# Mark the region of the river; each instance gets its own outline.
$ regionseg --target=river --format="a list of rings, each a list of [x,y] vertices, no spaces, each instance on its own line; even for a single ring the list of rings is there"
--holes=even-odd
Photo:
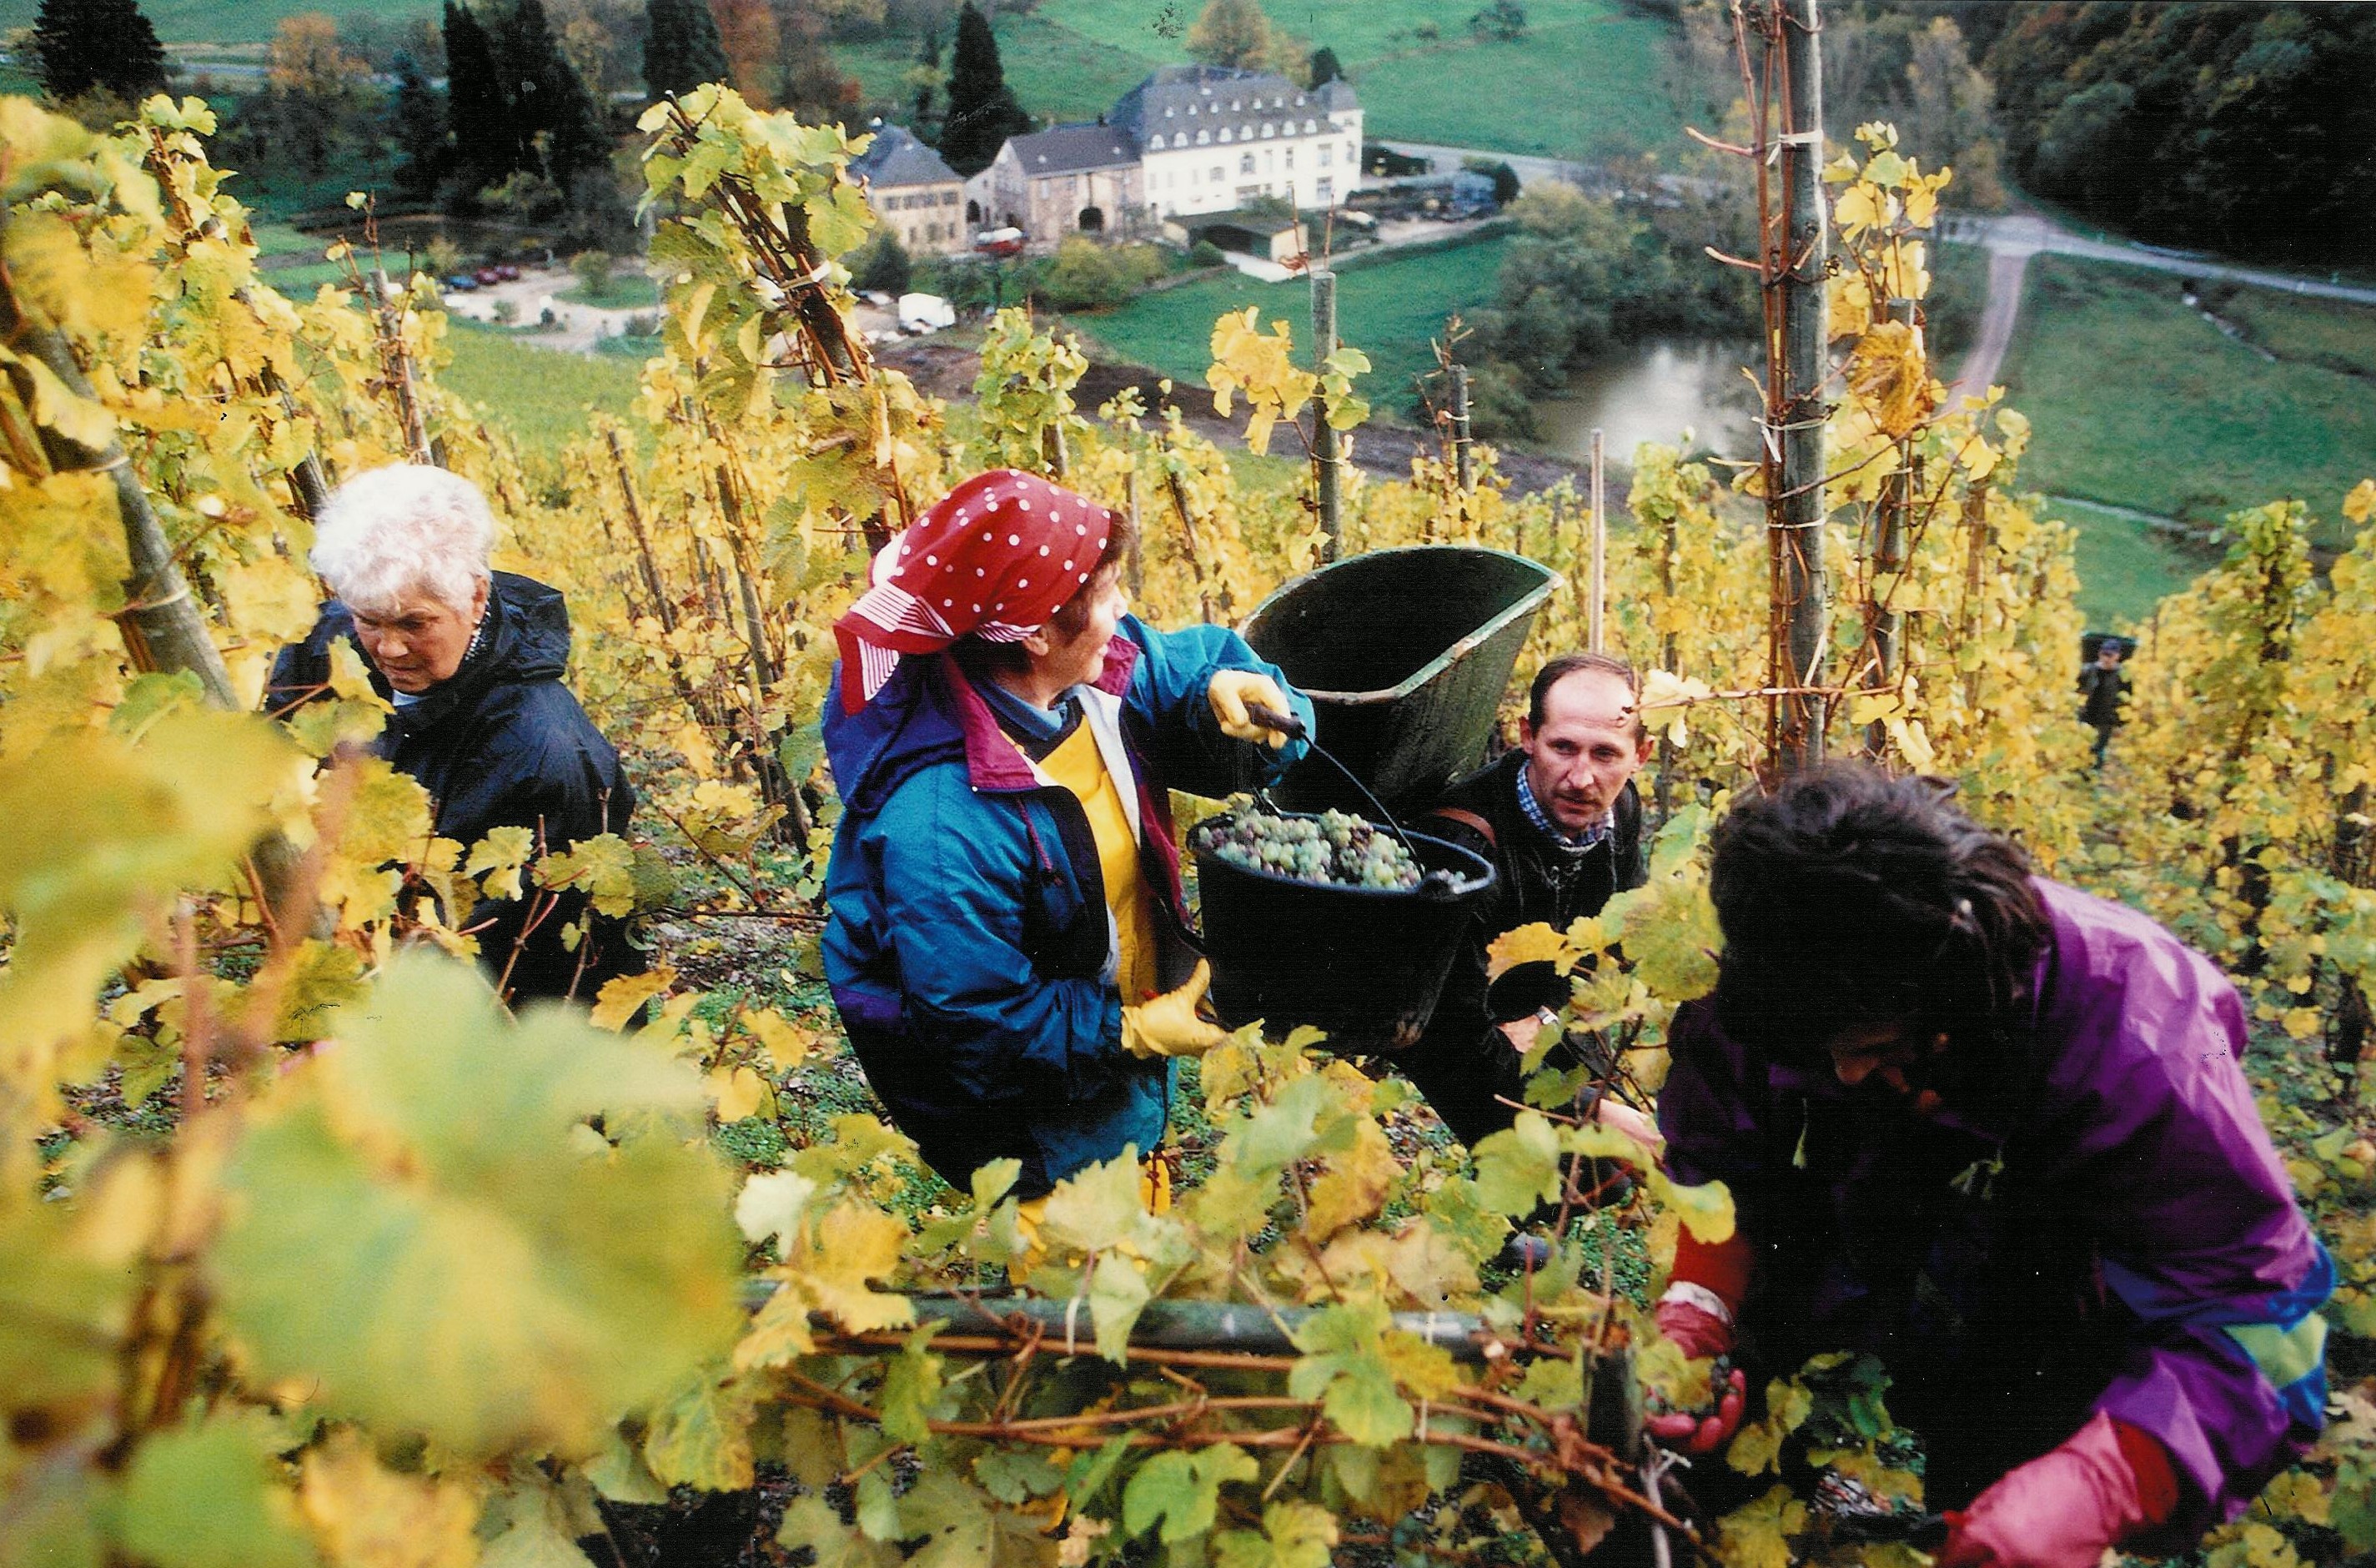
[[[1535,401],[1540,434],[1532,445],[1571,460],[1589,461],[1593,427],[1603,429],[1606,453],[1611,463],[1629,466],[1635,446],[1645,440],[1711,450],[1726,457],[1746,457],[1753,453],[1757,392],[1740,370],[1757,352],[1753,344],[1717,339],[1648,339],[1578,371],[1564,396]]]

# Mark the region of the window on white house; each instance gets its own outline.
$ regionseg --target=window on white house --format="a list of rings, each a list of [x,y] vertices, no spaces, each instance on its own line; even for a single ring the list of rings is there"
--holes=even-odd
[[[1316,181],[1316,199],[1319,204],[1325,206],[1333,204],[1334,195],[1334,185],[1333,177],[1323,176]]]
[[[1274,123],[1265,122],[1261,127],[1261,137],[1265,139],[1272,138],[1276,133],[1276,126]]]
[[[1284,149],[1283,154],[1283,168],[1291,171],[1294,167],[1294,148],[1290,147]]]
[[[1223,143],[1230,143],[1232,139],[1232,128],[1225,125],[1219,133],[1219,140]]]
[[[1241,157],[1240,167],[1241,175],[1253,174],[1255,171],[1255,161],[1253,154],[1249,153]]]
[[[1149,137],[1149,145],[1150,150],[1160,150],[1164,145],[1164,137],[1158,133]]]
[[[1210,179],[1212,183],[1218,184],[1226,178],[1224,167],[1217,164],[1210,171]]]
[[[1196,140],[1198,146],[1206,145],[1210,141],[1211,136],[1209,129],[1201,129],[1197,132]]]

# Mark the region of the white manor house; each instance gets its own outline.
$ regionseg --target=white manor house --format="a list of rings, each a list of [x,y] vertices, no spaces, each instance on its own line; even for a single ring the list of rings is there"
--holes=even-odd
[[[1304,89],[1279,74],[1209,65],[1183,65],[1160,68],[1125,93],[1108,115],[1095,125],[1068,125],[1010,138],[991,164],[966,183],[967,220],[972,228],[1017,227],[1031,242],[1048,244],[1070,232],[1130,232],[1169,218],[1234,210],[1261,196],[1286,199],[1301,210],[1335,207],[1360,185],[1362,113],[1352,87],[1339,79]]]

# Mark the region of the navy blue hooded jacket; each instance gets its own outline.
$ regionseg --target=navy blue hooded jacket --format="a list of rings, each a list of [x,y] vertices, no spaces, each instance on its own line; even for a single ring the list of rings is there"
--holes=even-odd
[[[468,848],[499,826],[540,829],[551,852],[606,832],[625,833],[636,801],[619,757],[562,682],[572,641],[562,593],[523,576],[496,572],[479,643],[454,675],[390,716],[373,750],[423,786],[434,801],[434,831]],[[537,998],[592,997],[605,980],[645,967],[619,922],[595,919],[584,955],[564,947],[561,929],[586,915],[583,896],[572,893],[541,921],[512,960],[531,901],[485,899],[456,923],[474,932],[491,979],[512,964],[505,992],[516,1004]],[[348,607],[331,600],[307,639],[282,651],[272,672],[267,707],[276,714],[323,694],[328,680],[331,645],[339,636],[356,641]],[[370,675],[375,691],[392,700],[392,689],[374,667]]]
[[[828,696],[823,735],[843,807],[829,869],[824,967],[846,1029],[873,1090],[938,1172],[962,1189],[978,1166],[1005,1157],[1022,1163],[1015,1193],[1029,1199],[1086,1166],[1158,1146],[1167,1121],[1172,1064],[1133,1057],[1120,1045],[1122,999],[1109,974],[1112,931],[1087,815],[1070,790],[1040,782],[951,655],[907,657],[877,695],[854,714]],[[1125,616],[1093,687],[1079,689],[1090,719],[1117,729],[1132,779],[1116,781],[1139,815],[1142,866],[1167,940],[1157,965],[1161,986],[1182,984],[1195,960],[1185,942],[1167,789],[1216,796],[1237,790],[1253,747],[1223,737],[1206,705],[1206,685],[1220,669],[1256,670],[1288,684],[1233,632],[1206,625],[1164,634]],[[1301,752],[1301,742],[1269,757],[1280,767]]]

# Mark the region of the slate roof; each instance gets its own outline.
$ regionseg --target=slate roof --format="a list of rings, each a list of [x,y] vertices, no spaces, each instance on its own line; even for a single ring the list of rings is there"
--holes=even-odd
[[[1302,123],[1360,107],[1352,88],[1338,78],[1309,91],[1276,73],[1200,65],[1161,66],[1124,94],[1108,118],[1143,148],[1155,134],[1165,137],[1167,149],[1177,134],[1230,129],[1232,142],[1257,139],[1265,121],[1281,128],[1274,134],[1301,134]]]
[[[1015,153],[1023,172],[1029,178],[1135,164],[1140,156],[1136,142],[1128,133],[1116,126],[1100,124],[1064,125],[1044,131],[1010,137],[1004,147]]]
[[[939,154],[903,127],[884,124],[873,127],[873,141],[865,152],[849,162],[850,174],[867,179],[876,190],[928,184],[961,183],[961,178],[942,159]]]

